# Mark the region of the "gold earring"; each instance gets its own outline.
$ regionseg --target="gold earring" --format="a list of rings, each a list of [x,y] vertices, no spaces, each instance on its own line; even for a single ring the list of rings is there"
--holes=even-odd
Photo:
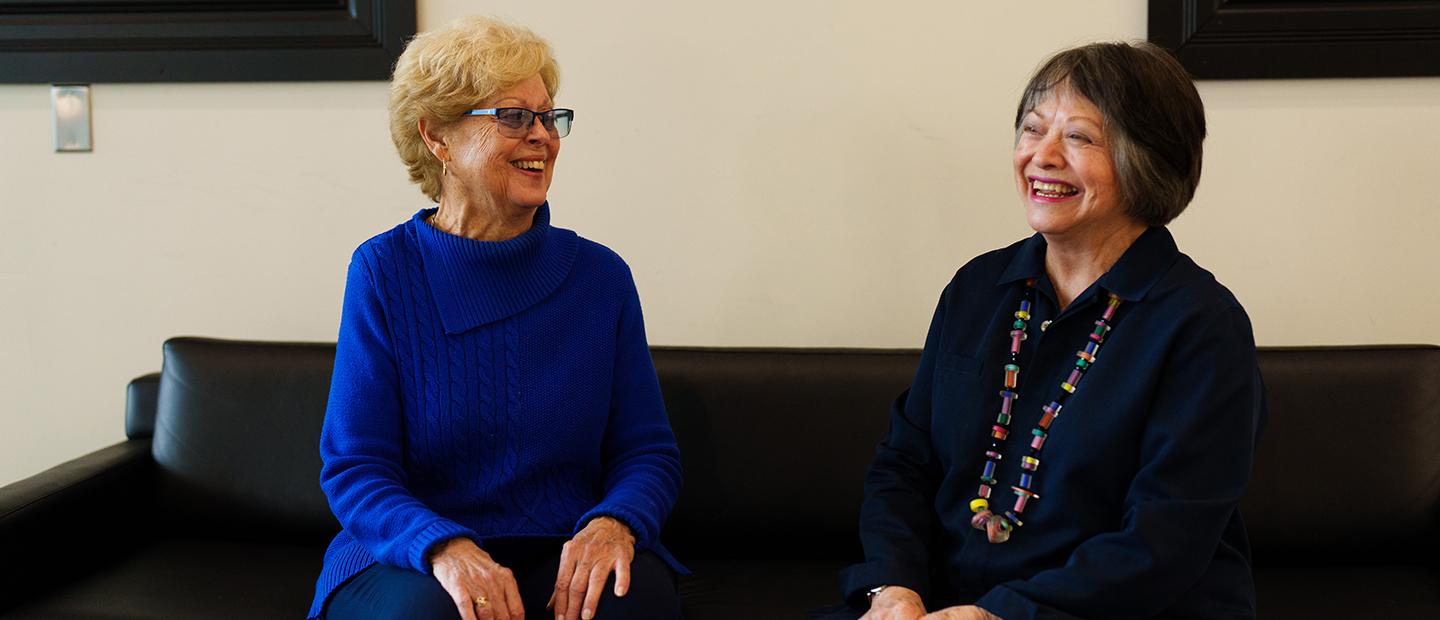
[[[442,161],[442,176],[448,176],[448,161]]]

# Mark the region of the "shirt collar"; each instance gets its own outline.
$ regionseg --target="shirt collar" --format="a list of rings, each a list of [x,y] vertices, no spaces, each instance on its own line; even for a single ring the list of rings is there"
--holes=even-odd
[[[1097,282],[1100,288],[1113,293],[1127,301],[1140,301],[1168,270],[1180,254],[1171,233],[1163,225],[1149,228],[1138,237],[1116,262]],[[1031,278],[1040,278],[1044,273],[1044,261],[1047,244],[1041,233],[1037,233],[1021,244],[996,284],[1005,285]]]

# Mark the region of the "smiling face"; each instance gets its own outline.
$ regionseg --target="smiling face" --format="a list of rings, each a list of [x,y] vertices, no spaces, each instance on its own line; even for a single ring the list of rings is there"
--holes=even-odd
[[[1052,242],[1098,240],[1139,224],[1126,214],[1101,112],[1091,101],[1062,86],[1043,98],[1021,120],[1013,157],[1017,189],[1025,206],[1028,225]]]
[[[513,138],[499,134],[495,116],[471,116],[460,119],[444,131],[444,150],[435,154],[443,161],[448,161],[449,176],[442,179],[442,199],[452,196],[465,202],[488,203],[505,215],[520,210],[532,210],[545,202],[560,145],[559,139],[552,137],[536,120],[523,137]],[[535,75],[483,102],[477,102],[476,108],[520,107],[539,112],[548,111],[554,107],[540,76]]]

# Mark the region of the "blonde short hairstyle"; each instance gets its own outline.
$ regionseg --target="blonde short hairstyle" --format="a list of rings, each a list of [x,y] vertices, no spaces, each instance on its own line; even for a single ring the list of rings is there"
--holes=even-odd
[[[391,137],[412,179],[431,200],[439,201],[441,189],[442,165],[428,149],[419,132],[418,122],[422,117],[442,126],[456,121],[463,112],[474,108],[494,95],[538,74],[552,100],[558,90],[559,70],[549,44],[529,30],[489,17],[473,16],[455,20],[443,28],[419,34],[411,40],[397,62],[392,76],[389,107]]]

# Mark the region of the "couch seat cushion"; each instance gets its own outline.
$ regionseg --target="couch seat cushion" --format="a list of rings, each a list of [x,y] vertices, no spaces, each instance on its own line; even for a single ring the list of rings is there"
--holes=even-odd
[[[1258,594],[1258,617],[1267,620],[1308,620],[1318,618],[1440,618],[1440,573],[1434,568],[1403,566],[1332,566],[1328,567],[1269,567],[1256,569],[1255,577]]]
[[[745,618],[804,618],[807,610],[840,603],[839,572],[847,563],[831,561],[757,559],[751,560],[687,560],[686,564],[694,574],[682,579],[680,587],[683,610],[686,620],[709,620]]]
[[[205,619],[302,618],[309,607],[324,548],[206,540],[165,540],[125,557],[98,572],[13,611],[7,618],[48,619]]]

